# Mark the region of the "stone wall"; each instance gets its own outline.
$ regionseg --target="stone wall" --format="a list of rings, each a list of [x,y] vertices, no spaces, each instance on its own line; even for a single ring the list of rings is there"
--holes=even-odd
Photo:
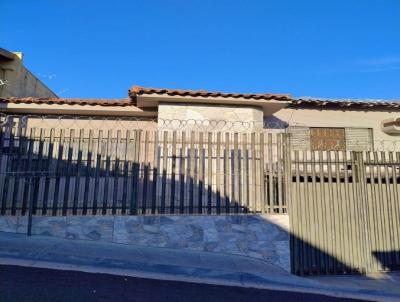
[[[160,129],[215,131],[253,131],[263,129],[263,112],[262,108],[247,106],[219,105],[203,105],[171,104],[159,104],[158,111],[159,125]]]
[[[98,240],[117,243],[181,249],[241,255],[261,259],[278,266],[288,271],[290,267],[289,237],[288,232],[289,219],[287,215],[242,215],[220,216],[180,215],[162,216],[69,216],[65,217],[37,216],[33,217],[32,233],[37,235],[54,236],[69,239]],[[27,217],[3,216],[0,219],[0,231],[8,232],[27,233]]]

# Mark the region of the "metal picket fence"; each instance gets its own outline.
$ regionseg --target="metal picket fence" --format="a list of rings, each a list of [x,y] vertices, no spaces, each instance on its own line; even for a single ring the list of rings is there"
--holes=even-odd
[[[13,128],[1,128],[0,137],[0,215],[26,215],[31,201],[33,215],[95,215],[118,214],[126,215],[173,214],[285,213],[287,209],[285,198],[284,176],[284,156],[283,151],[286,141],[284,135],[261,132],[246,133],[121,130],[66,129],[30,128],[23,132]],[[28,183],[33,187],[31,193]]]

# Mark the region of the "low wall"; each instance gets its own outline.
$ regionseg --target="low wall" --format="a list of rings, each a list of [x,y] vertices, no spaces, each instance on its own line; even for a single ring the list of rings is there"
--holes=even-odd
[[[32,234],[54,236],[70,239],[98,240],[118,243],[192,250],[242,255],[265,260],[282,268],[289,271],[290,263],[289,237],[288,233],[289,219],[288,215],[235,215],[229,216],[164,215],[160,216],[64,216],[60,217],[48,216],[33,216]],[[27,233],[27,216],[0,216],[0,231],[6,232]]]

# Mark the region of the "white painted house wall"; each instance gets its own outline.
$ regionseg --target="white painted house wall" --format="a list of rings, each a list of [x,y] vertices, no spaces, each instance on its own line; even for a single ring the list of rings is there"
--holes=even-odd
[[[309,109],[284,108],[277,112],[273,115],[265,118],[266,122],[273,120],[280,120],[284,124],[291,126],[318,127],[364,128],[371,128],[373,132],[373,139],[377,141],[398,141],[400,137],[399,135],[388,135],[381,130],[381,122],[387,118],[400,116],[400,112],[380,111],[374,111],[370,110],[366,111],[352,110],[341,110],[323,109],[325,110]]]

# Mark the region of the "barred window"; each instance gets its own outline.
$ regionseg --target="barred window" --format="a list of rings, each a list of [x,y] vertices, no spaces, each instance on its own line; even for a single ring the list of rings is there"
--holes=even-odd
[[[298,126],[294,127],[289,127],[287,131],[291,134],[291,146],[293,150],[331,151],[369,151],[373,150],[373,132],[371,128],[355,128],[351,127],[347,128],[331,127],[301,127]]]

